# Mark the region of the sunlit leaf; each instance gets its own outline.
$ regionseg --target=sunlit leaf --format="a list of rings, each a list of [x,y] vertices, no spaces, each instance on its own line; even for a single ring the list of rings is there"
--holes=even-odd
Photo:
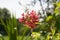
[[[60,7],[60,2],[59,2],[55,4],[57,5],[56,6]]]
[[[48,16],[46,19],[47,22],[54,17],[52,16]]]
[[[60,12],[60,7],[56,7],[54,13],[55,11],[55,16],[57,16]]]
[[[55,33],[55,29],[51,29],[52,35],[56,34]]]

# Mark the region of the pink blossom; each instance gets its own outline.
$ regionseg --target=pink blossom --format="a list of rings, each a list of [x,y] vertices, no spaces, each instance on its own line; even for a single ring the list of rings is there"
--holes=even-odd
[[[29,28],[33,28],[37,25],[34,23],[39,22],[39,17],[40,17],[33,9],[30,13],[28,10],[25,16],[23,12],[22,17],[23,18],[19,18],[19,22],[25,23],[24,24],[29,26]]]

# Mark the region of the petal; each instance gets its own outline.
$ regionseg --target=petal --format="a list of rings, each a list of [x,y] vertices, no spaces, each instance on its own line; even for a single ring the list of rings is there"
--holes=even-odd
[[[19,18],[19,22],[23,22],[25,20],[23,18]]]

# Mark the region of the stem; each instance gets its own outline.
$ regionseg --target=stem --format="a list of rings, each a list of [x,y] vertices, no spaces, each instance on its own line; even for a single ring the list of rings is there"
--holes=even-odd
[[[31,34],[33,31],[33,29],[31,29]]]

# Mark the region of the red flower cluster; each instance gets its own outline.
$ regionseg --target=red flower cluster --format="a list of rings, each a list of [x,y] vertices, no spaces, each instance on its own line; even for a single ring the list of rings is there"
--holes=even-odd
[[[25,23],[24,24],[29,26],[30,28],[34,28],[35,27],[37,22],[39,22],[39,19],[40,15],[38,14],[33,10],[30,12],[28,11],[25,16],[23,12],[22,17],[23,18],[19,18],[19,22]]]

